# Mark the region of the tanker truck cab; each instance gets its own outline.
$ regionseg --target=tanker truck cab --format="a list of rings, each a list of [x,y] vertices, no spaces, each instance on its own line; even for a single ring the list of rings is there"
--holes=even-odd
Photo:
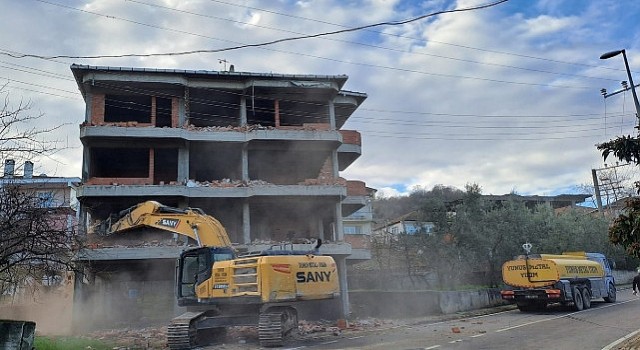
[[[527,249],[527,254],[519,256],[503,264],[502,271],[503,281],[507,287],[500,292],[503,299],[515,304],[522,311],[531,311],[544,309],[547,305],[557,303],[564,305],[572,305],[574,309],[578,311],[589,308],[594,300],[602,299],[607,302],[616,302],[616,291],[615,282],[612,271],[612,263],[601,253],[569,252],[561,254],[530,254]]]

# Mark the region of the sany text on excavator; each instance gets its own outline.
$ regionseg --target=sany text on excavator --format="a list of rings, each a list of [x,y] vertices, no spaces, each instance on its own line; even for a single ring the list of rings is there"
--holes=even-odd
[[[118,219],[108,223],[107,234],[117,234],[143,228],[154,228],[190,237],[198,243],[198,247],[184,250],[176,262],[176,293],[178,305],[186,307],[187,312],[175,318],[168,327],[167,338],[169,349],[189,349],[214,340],[223,333],[228,326],[257,326],[260,344],[267,347],[282,346],[286,334],[297,327],[298,308],[308,303],[339,297],[339,282],[336,263],[332,257],[319,255],[320,239],[313,250],[273,249],[238,256],[225,229],[218,220],[196,208],[183,209],[166,206],[154,201],[147,201],[121,212]]]

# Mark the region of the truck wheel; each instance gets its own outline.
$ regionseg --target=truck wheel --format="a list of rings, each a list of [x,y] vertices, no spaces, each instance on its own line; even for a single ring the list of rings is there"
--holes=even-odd
[[[614,285],[613,284],[609,284],[608,288],[608,292],[606,297],[604,297],[604,301],[610,303],[614,303],[616,300],[616,289]]]
[[[591,306],[591,296],[590,292],[588,288],[583,288],[582,291],[582,296],[584,307],[584,309],[589,309]]]
[[[575,311],[582,311],[584,308],[584,300],[581,292],[579,288],[577,287],[573,287],[572,290],[574,306]]]

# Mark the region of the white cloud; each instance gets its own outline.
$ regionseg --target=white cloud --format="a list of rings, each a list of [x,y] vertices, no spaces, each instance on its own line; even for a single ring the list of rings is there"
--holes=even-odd
[[[566,17],[560,18],[547,15],[542,15],[535,18],[527,19],[519,26],[522,31],[522,35],[526,37],[534,37],[547,35],[556,33],[570,29],[572,27],[578,27],[581,23],[580,19],[576,17]]]
[[[622,47],[626,48],[632,69],[640,70],[636,22],[617,22],[616,17],[640,15],[638,5],[618,6],[615,1],[587,0],[576,2],[509,2],[489,9],[441,15],[405,25],[380,27],[323,38],[299,40],[265,47],[208,54],[139,58],[63,59],[52,60],[3,58],[0,77],[11,79],[12,96],[25,96],[47,115],[47,123],[69,123],[65,137],[73,147],[57,155],[58,163],[47,162],[45,172],[68,176],[80,176],[81,150],[77,126],[84,118],[84,105],[68,66],[73,63],[97,65],[220,70],[222,58],[238,71],[317,74],[347,74],[350,78],[344,89],[368,93],[368,98],[345,127],[362,131],[363,154],[342,176],[366,181],[367,186],[399,195],[397,183],[407,188],[440,184],[463,188],[466,183],[479,183],[486,193],[503,194],[517,188],[520,193],[540,194],[589,182],[592,168],[602,166],[602,160],[594,145],[618,134],[634,133],[631,96],[608,99],[606,124],[600,88],[617,89],[626,77],[621,59],[598,60],[601,53]],[[162,6],[180,9],[183,13],[137,3],[96,0],[88,2],[69,2],[69,6],[101,14],[97,15],[44,3],[26,5],[18,1],[6,5],[0,17],[5,34],[0,39],[0,49],[40,55],[79,55],[172,52],[220,48],[355,27],[378,22],[410,18],[432,11],[453,8],[450,1],[415,3],[403,1],[268,1],[248,0],[232,4],[204,1],[164,1]],[[457,8],[481,4],[471,0],[458,2]]]

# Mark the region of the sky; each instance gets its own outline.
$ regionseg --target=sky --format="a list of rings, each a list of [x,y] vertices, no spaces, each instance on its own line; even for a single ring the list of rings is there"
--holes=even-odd
[[[438,184],[463,189],[468,184],[478,184],[485,194],[553,195],[567,193],[585,193],[584,185],[592,185],[592,170],[616,164],[614,159],[603,160],[596,145],[621,135],[635,135],[637,122],[631,91],[626,91],[604,98],[601,89],[616,93],[628,79],[622,54],[603,61],[599,57],[606,52],[625,49],[633,78],[640,70],[640,2],[635,0],[511,0],[500,3],[496,0],[298,0],[91,0],[0,0],[3,9],[0,13],[0,95],[10,106],[29,101],[31,114],[42,115],[32,127],[62,126],[50,134],[63,148],[50,157],[36,160],[33,173],[81,178],[82,145],[79,139],[79,125],[84,121],[85,105],[69,67],[73,64],[219,71],[233,65],[236,72],[292,74],[348,75],[344,90],[366,93],[368,97],[342,128],[362,133],[362,156],[340,175],[349,180],[360,180],[383,196],[405,195],[418,188],[429,189]],[[360,27],[365,29],[257,46],[272,41]],[[622,167],[633,177],[636,170]],[[208,52],[175,54],[203,50]]]

